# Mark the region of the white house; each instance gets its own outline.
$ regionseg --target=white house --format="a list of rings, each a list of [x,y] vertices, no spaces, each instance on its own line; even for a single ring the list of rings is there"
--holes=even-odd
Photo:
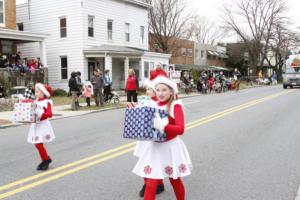
[[[46,40],[48,73],[49,84],[56,88],[68,89],[68,79],[72,71],[80,71],[82,75],[82,80],[88,80],[92,75],[95,68],[99,68],[103,71],[108,68],[113,81],[113,87],[117,89],[124,89],[129,67],[134,68],[140,81],[148,77],[154,62],[160,62],[165,65],[169,64],[169,59],[170,55],[148,52],[148,11],[152,6],[140,0],[55,0],[48,1],[42,0],[29,0],[28,3],[22,4],[17,6],[17,23],[22,25],[25,31],[27,30],[38,33],[43,33],[49,35]],[[37,48],[30,44],[22,44],[17,47],[26,57],[39,57],[40,53]]]

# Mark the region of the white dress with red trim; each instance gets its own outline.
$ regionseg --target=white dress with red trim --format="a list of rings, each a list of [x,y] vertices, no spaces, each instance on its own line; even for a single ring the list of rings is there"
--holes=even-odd
[[[41,120],[31,124],[31,126],[29,130],[27,141],[34,144],[39,143],[52,142],[55,138],[55,137],[53,129],[49,120],[52,116],[52,104],[53,106],[52,100],[46,99],[41,99],[34,102],[37,104],[37,109],[36,114],[39,119]]]
[[[162,143],[156,142],[147,142],[146,146],[137,150],[135,153],[139,158],[139,159],[132,172],[139,176],[147,178],[155,179],[159,179],[170,178],[176,179],[179,177],[183,177],[191,174],[192,166],[191,160],[187,149],[184,143],[181,139],[179,135],[182,135],[184,131],[184,115],[182,107],[182,103],[180,101],[176,101],[172,103],[170,109],[169,124],[165,127],[165,131],[167,135],[167,141]],[[166,109],[166,105],[160,105],[161,109]]]

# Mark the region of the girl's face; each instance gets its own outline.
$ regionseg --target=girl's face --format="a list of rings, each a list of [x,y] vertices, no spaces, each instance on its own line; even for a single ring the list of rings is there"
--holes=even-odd
[[[173,94],[173,92],[167,85],[163,84],[158,84],[156,87],[156,93],[157,97],[160,102],[165,102],[169,100]]]
[[[147,88],[146,93],[146,95],[152,98],[152,97],[156,96],[155,91],[151,88]]]
[[[35,95],[36,99],[43,98],[44,96],[44,95],[37,87],[35,90]]]

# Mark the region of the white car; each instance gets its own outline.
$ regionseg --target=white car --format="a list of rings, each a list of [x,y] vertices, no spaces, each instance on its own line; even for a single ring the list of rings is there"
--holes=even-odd
[[[15,98],[19,100],[23,100],[25,98],[24,95],[26,88],[25,86],[16,86],[12,88],[11,87],[10,94],[12,98]]]

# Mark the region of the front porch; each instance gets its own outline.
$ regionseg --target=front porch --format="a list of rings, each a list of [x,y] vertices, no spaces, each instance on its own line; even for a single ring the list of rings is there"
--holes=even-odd
[[[92,47],[84,50],[84,56],[86,60],[86,76],[83,75],[83,78],[89,80],[92,76],[95,68],[99,68],[103,72],[108,69],[113,82],[113,88],[117,90],[124,90],[125,88],[129,68],[133,68],[137,77],[140,82],[144,82],[144,79],[149,78],[150,71],[154,69],[154,63],[159,62],[164,66],[165,70],[168,69],[170,54],[165,54],[149,52],[139,49],[132,48],[120,46],[103,45],[98,47]]]

